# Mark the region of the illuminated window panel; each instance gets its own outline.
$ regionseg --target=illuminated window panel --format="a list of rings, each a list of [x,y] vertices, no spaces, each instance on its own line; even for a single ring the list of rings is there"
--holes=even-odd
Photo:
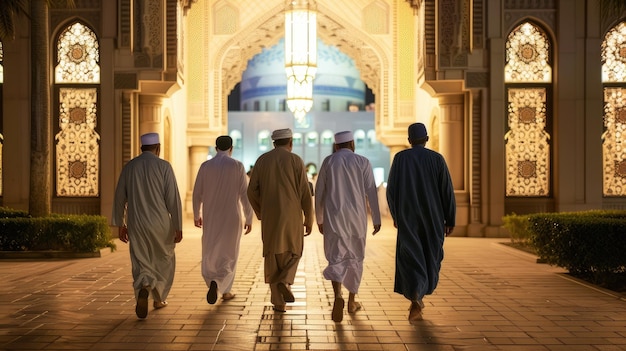
[[[99,197],[99,171],[100,163],[99,146],[100,136],[97,129],[98,119],[98,84],[100,83],[99,46],[96,35],[86,26],[80,23],[74,23],[66,28],[59,36],[56,47],[57,64],[55,68],[54,82],[58,89],[58,103],[56,107],[58,114],[58,131],[55,136],[56,188],[56,196],[63,197]]]
[[[56,144],[56,160],[57,196],[92,197],[99,195],[99,136],[96,132],[97,118],[97,92],[95,88],[87,89],[61,88],[59,92],[59,122],[60,132],[55,136]]]
[[[543,87],[533,89],[508,89],[508,124],[510,129],[505,136],[506,170],[506,196],[545,196],[549,195],[550,163],[550,154],[549,135],[546,131],[546,91]]]
[[[100,83],[99,46],[96,35],[90,29],[84,25],[79,23],[75,23],[67,28],[60,36],[57,45],[57,65],[55,68],[55,83],[90,83],[95,84]]]
[[[521,83],[538,82],[549,83],[552,79],[552,72],[550,58],[550,46],[547,36],[535,26],[530,23],[526,22],[513,30],[509,36],[506,45],[505,83]]]
[[[626,153],[625,147],[626,119],[626,23],[622,22],[607,32],[602,43],[602,80],[605,84],[603,93],[604,99],[603,124],[604,130],[602,136],[603,196],[621,197],[626,196]]]
[[[529,22],[525,22],[516,27],[508,36],[506,46],[505,82],[507,86],[507,122],[508,130],[505,135],[506,197],[550,197],[551,160],[550,133],[548,129],[548,92],[552,78],[550,42],[546,34],[538,27]]]
[[[3,135],[3,131],[0,131],[0,196],[3,196],[3,171],[2,167],[3,161],[3,143],[4,139]],[[0,42],[0,91],[1,91],[3,83],[3,49],[2,42]],[[2,112],[0,109],[0,118],[2,118]],[[0,98],[2,98],[2,94],[0,94]]]
[[[626,143],[624,137],[626,134],[626,88],[604,88],[604,132],[602,136],[603,146],[603,191],[605,196],[626,196]]]
[[[602,44],[602,81],[606,83],[616,82],[617,83],[622,83],[626,82],[626,23],[623,22],[612,29],[605,35],[605,38]]]

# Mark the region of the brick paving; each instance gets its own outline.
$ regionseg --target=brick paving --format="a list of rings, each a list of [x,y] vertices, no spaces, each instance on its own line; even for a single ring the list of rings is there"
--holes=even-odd
[[[118,250],[98,258],[62,259],[10,259],[0,261],[0,350],[368,350],[481,351],[485,350],[538,351],[626,350],[626,296],[594,287],[569,277],[559,268],[536,263],[536,257],[502,245],[505,239],[451,237],[447,239],[440,284],[435,293],[425,299],[424,320],[413,324],[407,322],[409,302],[393,292],[395,231],[387,219],[380,234],[368,237],[364,274],[358,298],[364,308],[353,315],[346,313],[341,324],[331,321],[332,287],[320,274],[326,263],[323,253],[322,236],[315,230],[305,241],[304,255],[293,288],[296,302],[288,305],[286,313],[274,313],[269,302],[269,290],[263,279],[259,222],[243,240],[233,292],[237,294],[235,299],[210,305],[206,303],[206,287],[200,273],[201,231],[193,227],[193,221],[189,219],[185,223],[184,240],[177,248],[177,270],[167,309],[150,310],[147,320],[138,320],[135,315],[128,246],[118,241]]]

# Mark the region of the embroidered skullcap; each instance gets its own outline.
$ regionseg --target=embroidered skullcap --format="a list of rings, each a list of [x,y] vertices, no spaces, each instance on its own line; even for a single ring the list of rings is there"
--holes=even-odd
[[[349,131],[343,131],[335,134],[335,144],[340,144],[355,140],[354,139],[353,134],[353,133]]]
[[[408,128],[408,135],[409,139],[413,140],[417,140],[426,138],[428,136],[426,128],[424,124],[420,123],[412,123]]]
[[[286,129],[282,129],[274,130],[271,136],[271,139],[274,140],[285,139],[292,138],[292,134],[293,136],[291,129],[287,128]]]
[[[222,151],[225,151],[229,150],[232,146],[233,145],[233,141],[231,137],[226,135],[227,136],[219,136],[216,140],[216,148]]]
[[[144,145],[152,145],[159,144],[160,142],[158,133],[146,133],[141,136],[141,144]]]

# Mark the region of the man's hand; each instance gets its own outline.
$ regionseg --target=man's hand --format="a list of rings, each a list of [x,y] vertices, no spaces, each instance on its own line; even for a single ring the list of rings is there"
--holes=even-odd
[[[324,234],[323,225],[324,224],[318,224],[318,230],[322,235]]]
[[[195,227],[202,228],[203,223],[202,218],[201,216],[199,219],[194,219],[194,223]]]
[[[245,235],[251,232],[252,226],[251,224],[245,224],[244,227],[245,230],[244,235]]]
[[[129,240],[128,235],[128,231],[126,226],[121,226],[123,227],[119,227],[119,231],[118,236],[121,241],[125,243],[128,243]]]
[[[304,228],[305,226],[305,232],[304,236],[307,236],[311,234],[312,229],[312,225],[306,225],[305,223]]]
[[[450,235],[453,232],[454,228],[454,227],[449,226],[445,226],[444,230],[445,234],[446,237]]]
[[[176,230],[175,235],[175,243],[180,243],[182,241],[183,235],[183,234],[182,230]]]
[[[374,230],[372,234],[373,235],[374,235],[379,232],[381,228],[381,224],[377,224],[375,225],[374,226]]]

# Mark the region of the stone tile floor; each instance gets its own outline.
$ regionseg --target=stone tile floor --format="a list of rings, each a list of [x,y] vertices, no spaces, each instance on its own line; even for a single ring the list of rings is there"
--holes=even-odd
[[[288,305],[287,313],[275,313],[270,306],[268,286],[263,282],[260,224],[256,222],[252,233],[243,237],[234,290],[236,299],[208,306],[205,299],[207,290],[200,273],[201,233],[189,218],[185,223],[184,240],[177,248],[177,272],[167,308],[150,311],[147,320],[138,320],[135,315],[128,246],[118,241],[118,250],[98,258],[0,260],[0,350],[361,350],[488,351],[492,350],[531,351],[605,351],[626,350],[626,296],[603,290],[568,277],[562,269],[536,263],[536,257],[500,244],[507,239],[449,237],[445,244],[445,255],[438,290],[425,300],[424,320],[411,325],[407,320],[409,303],[393,291],[395,243],[395,231],[390,221],[386,220],[380,233],[368,238],[363,280],[357,297],[363,304],[363,309],[355,314],[346,314],[342,323],[331,321],[332,287],[320,274],[326,263],[323,252],[322,237],[316,230],[305,241],[304,254],[293,289],[297,302]]]

